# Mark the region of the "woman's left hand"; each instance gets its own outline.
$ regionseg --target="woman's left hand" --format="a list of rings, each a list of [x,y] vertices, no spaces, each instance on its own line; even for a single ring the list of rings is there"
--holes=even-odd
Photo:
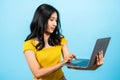
[[[96,57],[96,65],[98,65],[98,66],[103,64],[104,62],[103,51],[101,50]]]

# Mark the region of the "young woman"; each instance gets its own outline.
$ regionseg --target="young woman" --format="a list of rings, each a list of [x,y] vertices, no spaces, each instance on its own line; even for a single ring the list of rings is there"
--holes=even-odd
[[[66,80],[64,76],[64,74],[61,68],[65,63],[69,62],[74,58],[76,58],[75,55],[70,53],[67,46],[67,41],[61,33],[60,30],[61,26],[60,23],[59,14],[57,10],[52,6],[47,4],[43,4],[39,6],[35,12],[33,19],[30,26],[31,32],[26,39],[24,43],[24,51],[25,57],[30,68],[34,76],[34,80]],[[102,52],[101,51],[97,58],[97,66],[103,64]],[[61,61],[61,56],[63,56],[63,61]]]

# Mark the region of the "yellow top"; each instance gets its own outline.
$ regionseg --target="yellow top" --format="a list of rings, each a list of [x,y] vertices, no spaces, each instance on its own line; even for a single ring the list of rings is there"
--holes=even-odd
[[[64,38],[62,38],[61,45],[57,46],[53,46],[49,48],[44,48],[41,50],[37,51],[35,47],[35,45],[38,43],[34,42],[36,41],[32,39],[25,42],[24,43],[24,51],[27,50],[33,50],[35,54],[37,60],[41,67],[43,68],[47,67],[52,66],[61,62],[61,55],[62,57],[61,49],[63,44],[66,43],[66,39]],[[37,79],[40,80],[60,80],[64,75],[62,71],[62,69],[60,69],[55,72],[43,78]]]

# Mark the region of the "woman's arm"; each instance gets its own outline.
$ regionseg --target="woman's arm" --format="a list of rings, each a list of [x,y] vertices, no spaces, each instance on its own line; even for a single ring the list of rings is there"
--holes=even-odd
[[[69,61],[67,62],[71,62],[71,61],[74,57],[76,60],[76,58],[75,54],[71,54],[69,51],[67,44],[66,42],[62,47],[62,51],[63,57],[64,59],[68,59]]]
[[[30,68],[34,76],[37,78],[43,77],[56,71],[62,67],[67,61],[68,63],[68,59],[66,59],[58,64],[55,65],[50,67],[45,68],[41,68],[36,59],[34,52],[31,50],[26,50],[25,53],[25,57]]]

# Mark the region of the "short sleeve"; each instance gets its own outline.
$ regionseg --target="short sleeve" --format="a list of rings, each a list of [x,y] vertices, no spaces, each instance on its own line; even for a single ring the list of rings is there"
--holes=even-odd
[[[23,45],[23,52],[25,52],[27,50],[33,50],[35,53],[36,49],[32,40],[27,40],[29,41],[25,41]]]
[[[67,41],[65,38],[62,38],[61,43],[61,45],[63,45],[68,42]]]

